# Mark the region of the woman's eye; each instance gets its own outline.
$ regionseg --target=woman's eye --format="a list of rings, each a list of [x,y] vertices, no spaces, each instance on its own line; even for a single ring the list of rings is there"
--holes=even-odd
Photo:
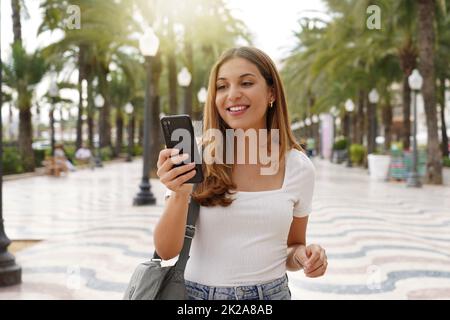
[[[225,85],[218,85],[217,88],[217,90],[221,90],[225,88]]]
[[[248,82],[243,82],[242,85],[245,86],[250,86],[254,83]]]

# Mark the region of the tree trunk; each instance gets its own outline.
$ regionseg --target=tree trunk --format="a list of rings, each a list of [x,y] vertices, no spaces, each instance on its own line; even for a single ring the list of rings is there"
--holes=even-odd
[[[435,79],[435,52],[434,48],[435,42],[434,24],[435,20],[435,0],[418,0],[419,5],[418,9],[419,13],[419,29],[418,33],[419,45],[420,71],[423,77],[422,95],[424,99],[428,138],[427,149],[427,181],[432,184],[442,184],[442,155],[439,142],[437,122]]]
[[[411,105],[411,90],[409,86],[408,79],[409,75],[404,74],[403,79],[403,88],[402,92],[403,106],[403,127],[402,134],[403,150],[409,150],[410,148],[411,125],[411,119],[410,121],[411,111],[410,107]]]
[[[135,127],[135,116],[134,111],[133,111],[128,120],[129,121],[128,128],[128,142],[129,154],[132,156],[136,155],[135,154],[134,149]]]
[[[402,90],[403,114],[403,126],[402,135],[401,139],[403,144],[403,149],[406,150],[410,149],[411,123],[410,117],[411,111],[411,90],[409,86],[408,79],[412,72],[417,66],[417,49],[410,35],[408,35],[404,43],[399,50],[399,58],[400,66],[403,72],[403,86]]]
[[[368,106],[367,111],[367,138],[368,136],[367,143],[367,153],[370,154],[375,152],[376,146],[376,123],[377,119],[376,114],[376,104],[370,102],[366,105]]]
[[[92,78],[87,79],[88,83],[87,88],[88,99],[87,114],[88,136],[88,144],[90,149],[94,149],[94,116],[95,104],[93,94]]]
[[[63,117],[63,108],[60,104],[59,112],[60,116],[60,128],[61,142],[64,143],[64,129],[65,125]]]
[[[39,120],[38,121],[36,125],[35,137],[38,139],[41,137],[41,132],[39,124]],[[41,119],[40,118],[40,112],[41,114],[40,107],[40,106],[37,102],[36,104],[36,111],[37,119]]]
[[[341,120],[342,135],[347,138],[349,143],[350,143],[349,121],[349,116],[347,112],[346,112]]]
[[[79,100],[78,111],[78,115],[76,127],[76,150],[81,149],[82,141],[82,129],[83,123],[82,119],[83,111],[83,104],[82,91],[83,93],[82,84],[83,80],[86,79],[85,55],[86,51],[86,47],[82,45],[79,46],[78,67],[79,73],[78,82]]]
[[[143,142],[144,128],[144,123],[142,118],[139,118],[138,123],[138,142],[139,146],[143,146]]]
[[[8,117],[9,126],[8,124],[9,130],[9,140],[11,141],[15,141],[14,131],[13,126],[13,108],[12,103],[10,103],[9,110],[9,119]]]
[[[355,143],[363,145],[363,140],[365,124],[364,125],[365,119],[364,113],[365,96],[366,94],[364,90],[360,90],[359,92],[357,113],[355,117]]]
[[[123,115],[120,109],[118,108],[117,107],[116,118],[116,139],[115,152],[116,156],[120,155],[122,151],[123,139],[123,130],[124,122]]]
[[[385,152],[389,152],[391,147],[392,137],[392,116],[393,118],[392,111],[392,106],[389,104],[383,106],[382,111],[382,117],[384,129],[384,139],[385,137],[384,145],[384,150]]]
[[[18,42],[22,43],[21,28],[21,22],[20,18],[21,12],[21,7],[20,0],[11,0],[12,11],[13,31],[14,39],[14,43]]]
[[[32,125],[31,105],[30,101],[26,101],[22,106],[20,102],[26,99],[26,93],[22,90],[18,90],[19,112],[19,149],[24,169],[26,172],[34,171],[35,167],[34,158],[34,153],[32,147],[33,134]],[[21,22],[20,18],[21,12],[20,0],[11,0],[12,12],[14,43],[22,46],[21,26]]]
[[[154,89],[153,92],[152,110],[153,116],[152,115],[153,122],[151,125],[151,147],[152,153],[150,161],[151,166],[150,171],[154,175],[156,172],[156,165],[158,160],[159,152],[161,149],[162,137],[161,133],[159,116],[160,112],[160,92],[159,88],[160,84],[160,78],[162,70],[162,66],[161,55],[157,54],[153,60],[152,69],[152,84]]]
[[[22,160],[23,166],[26,172],[31,172],[35,170],[34,153],[32,147],[32,136],[33,132],[32,127],[32,115],[30,109],[30,105],[24,108],[20,108],[19,115],[19,148]]]
[[[108,72],[106,67],[102,67],[99,77],[99,82],[101,89],[101,93],[103,97],[104,101],[104,105],[101,109],[100,118],[100,148],[107,147],[112,147],[111,140],[111,130],[110,117],[110,113],[111,105],[110,107],[109,87],[107,79]]]
[[[191,81],[191,82],[184,92],[185,98],[184,96],[185,108],[185,113],[191,116],[192,118],[193,110],[192,106],[193,104],[193,81]],[[187,67],[190,73],[193,74],[193,70],[194,65],[193,60],[193,47],[192,43],[189,38],[185,43],[186,57],[187,63]]]
[[[174,46],[168,53],[168,74],[169,96],[169,110],[170,114],[175,115],[173,114],[178,114],[179,111],[177,110],[178,106],[177,97],[177,75],[176,62]],[[171,19],[169,19],[168,26],[168,39],[174,39],[173,24]]]
[[[54,107],[53,104],[50,108],[49,113],[49,121],[50,133],[51,151],[53,157],[54,155],[54,153],[56,141],[55,137],[54,114]]]
[[[439,98],[439,102],[441,107],[440,110],[441,124],[441,128],[442,144],[441,142],[442,156],[445,157],[449,157],[449,153],[448,146],[449,140],[447,135],[447,131],[445,115],[445,109],[446,105],[445,96],[445,77],[441,77],[440,79]]]

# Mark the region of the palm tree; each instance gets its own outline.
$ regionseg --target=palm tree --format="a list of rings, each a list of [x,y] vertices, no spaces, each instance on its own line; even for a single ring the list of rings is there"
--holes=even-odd
[[[40,82],[47,70],[47,66],[39,51],[32,54],[27,54],[22,46],[20,42],[15,42],[12,46],[12,54],[10,60],[4,64],[4,69],[5,77],[4,81],[6,85],[17,92],[17,98],[16,105],[19,110],[19,149],[23,162],[23,166],[26,171],[34,171],[35,166],[34,159],[34,155],[32,147],[33,137],[31,108],[34,90],[36,85]]]
[[[437,31],[438,35],[436,58],[436,73],[439,80],[438,97],[438,101],[440,106],[441,130],[441,141],[442,157],[449,157],[449,139],[447,135],[447,130],[445,112],[446,107],[445,92],[448,86],[447,82],[450,77],[450,67],[447,65],[450,58],[450,16],[443,14],[439,10],[438,15]],[[450,1],[446,2],[450,5]]]
[[[45,71],[43,67],[43,62],[38,52],[32,55],[28,55],[23,48],[22,43],[21,16],[23,7],[21,0],[11,0],[12,11],[13,29],[14,41],[12,47],[12,54],[10,64],[5,66],[5,82],[12,88],[16,90],[18,96],[17,101],[17,106],[19,110],[19,149],[23,162],[23,166],[26,171],[33,171],[35,166],[34,161],[34,154],[32,148],[32,137],[33,133],[31,119],[31,111],[32,87],[39,82]]]
[[[435,33],[434,24],[436,23],[435,16],[435,12],[436,8],[434,0],[418,0],[418,22],[419,26],[418,35],[419,40],[418,44],[419,48],[419,65],[420,71],[423,77],[423,82],[422,93],[424,100],[428,136],[427,149],[427,179],[430,184],[442,184],[442,156],[441,149],[439,145],[439,141],[437,123],[436,96],[435,59]]]
[[[122,47],[137,47],[136,41],[130,39],[129,35],[140,28],[133,19],[130,2],[125,0],[112,2],[108,1],[94,2],[87,0],[70,1],[70,3],[80,6],[83,16],[82,22],[83,26],[81,30],[70,30],[65,27],[61,13],[67,6],[68,1],[44,0],[41,5],[45,10],[45,18],[40,31],[59,29],[64,31],[64,38],[46,48],[47,56],[57,56],[67,59],[67,52],[73,52],[72,59],[77,61],[79,73],[78,85],[80,94],[79,119],[77,127],[77,143],[81,142],[81,118],[82,114],[81,97],[81,83],[85,78],[88,82],[88,88],[92,89],[91,83],[96,76],[98,80],[98,93],[104,97],[104,105],[101,110],[100,125],[100,143],[101,147],[111,146],[111,132],[110,115],[111,111],[109,83],[109,66],[113,62],[119,65],[118,57],[127,59],[127,55],[118,55]],[[92,114],[88,114],[88,124],[92,124]],[[92,105],[88,109],[93,110]],[[88,99],[91,103],[93,99]],[[88,131],[92,131],[91,126]]]

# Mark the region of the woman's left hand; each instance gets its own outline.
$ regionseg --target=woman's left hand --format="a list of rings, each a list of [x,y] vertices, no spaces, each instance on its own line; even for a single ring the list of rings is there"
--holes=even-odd
[[[304,272],[306,276],[312,278],[319,277],[325,274],[328,265],[327,258],[325,251],[320,245],[314,244],[306,246],[302,245],[297,248],[294,254],[294,259],[296,259],[298,263],[302,265]]]

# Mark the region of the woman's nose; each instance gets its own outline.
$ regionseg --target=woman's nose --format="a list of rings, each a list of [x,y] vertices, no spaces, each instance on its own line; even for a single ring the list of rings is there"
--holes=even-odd
[[[240,98],[242,95],[242,94],[238,87],[234,86],[230,86],[230,88],[228,92],[228,100],[233,101]]]

